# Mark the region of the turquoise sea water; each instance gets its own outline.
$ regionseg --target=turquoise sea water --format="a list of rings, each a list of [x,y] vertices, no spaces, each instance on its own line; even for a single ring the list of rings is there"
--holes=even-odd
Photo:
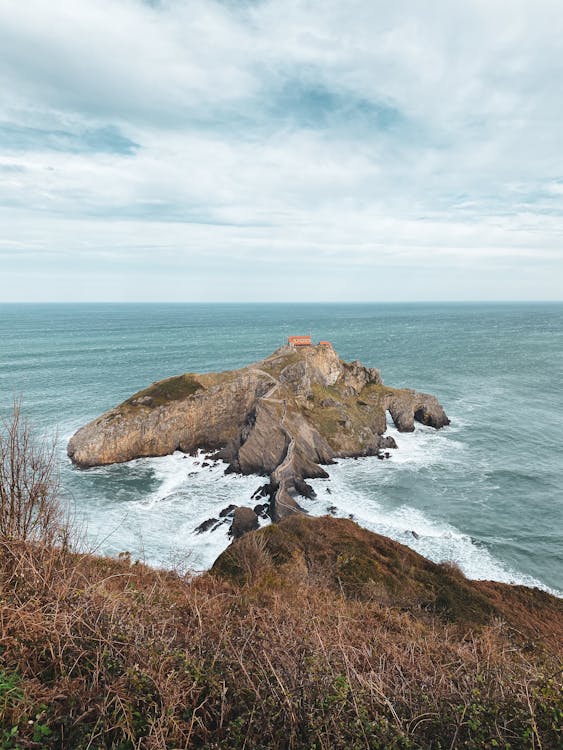
[[[402,541],[434,560],[454,559],[470,577],[514,581],[563,591],[563,304],[219,305],[0,305],[0,409],[7,414],[13,395],[22,396],[25,410],[40,431],[58,434],[62,486],[83,523],[92,548],[109,554],[124,550],[161,566],[187,560],[196,570],[208,566],[228,541],[224,530],[196,536],[192,529],[231,502],[247,504],[260,479],[223,475],[223,466],[201,467],[201,460],[176,455],[87,471],[73,469],[65,455],[66,441],[78,427],[153,381],[185,371],[208,371],[235,368],[266,356],[291,334],[311,332],[315,339],[331,339],[341,357],[379,367],[388,385],[412,387],[438,395],[453,423],[440,432],[419,426],[413,435],[395,435],[400,447],[387,462],[369,459],[342,461],[330,470],[330,481],[316,480],[317,499],[306,503],[311,513],[324,514],[331,505],[339,516],[352,514],[361,524]]]

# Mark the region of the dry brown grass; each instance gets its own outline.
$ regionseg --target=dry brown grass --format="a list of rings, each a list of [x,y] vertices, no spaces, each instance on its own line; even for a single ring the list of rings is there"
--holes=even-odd
[[[253,534],[241,540],[245,582],[237,583],[209,574],[193,579],[127,562],[72,554],[67,551],[6,541],[0,545],[1,580],[0,705],[4,735],[0,747],[91,748],[332,748],[556,748],[561,714],[557,653],[495,614],[486,625],[467,625],[418,608],[408,610],[368,595],[360,597],[335,587],[333,571],[322,574],[295,555],[294,564],[278,566],[263,535]]]
[[[239,539],[219,559],[211,573],[195,578],[131,563],[128,557],[116,560],[72,553],[67,542],[68,523],[59,517],[51,451],[38,453],[17,411],[3,436],[3,446],[0,547],[0,750],[32,748],[147,750],[187,748],[257,750],[481,749],[490,748],[548,750],[560,747],[562,718],[561,681],[562,602],[539,591],[499,584],[470,582],[453,566],[436,566],[404,547],[341,519],[294,517]]]

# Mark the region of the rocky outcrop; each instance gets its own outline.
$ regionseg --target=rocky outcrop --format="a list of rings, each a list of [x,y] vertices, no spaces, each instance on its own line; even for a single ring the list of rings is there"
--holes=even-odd
[[[69,441],[68,455],[78,466],[87,467],[127,461],[138,457],[165,455],[177,450],[189,453],[199,449],[210,451],[229,464],[228,471],[270,476],[271,516],[275,521],[300,511],[298,496],[308,493],[305,479],[328,476],[323,466],[340,457],[378,455],[381,449],[392,447],[392,439],[385,437],[386,413],[390,413],[398,431],[412,431],[416,421],[438,429],[450,423],[436,397],[407,389],[394,389],[383,384],[379,371],[356,362],[345,363],[330,345],[299,348],[282,347],[266,359],[236,371],[201,374],[189,373],[155,383],[80,429]]]
[[[230,529],[230,535],[235,539],[237,539],[249,532],[259,528],[259,522],[257,514],[251,508],[242,506],[244,507],[237,507],[234,512],[233,519]]]
[[[414,422],[417,421],[425,425],[438,429],[449,424],[449,420],[439,402],[435,397],[408,389],[402,391],[397,396],[393,395],[388,398],[387,407],[398,430],[402,432],[414,432]]]

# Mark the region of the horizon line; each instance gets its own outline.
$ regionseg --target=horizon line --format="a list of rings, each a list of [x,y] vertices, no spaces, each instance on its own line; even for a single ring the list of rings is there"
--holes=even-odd
[[[429,304],[535,304],[563,304],[563,299],[487,299],[479,300],[473,299],[451,300],[439,300],[302,300],[298,301],[284,300],[259,301],[223,300],[213,300],[209,301],[197,300],[61,300],[20,300],[0,301],[0,305],[319,305],[358,305]]]

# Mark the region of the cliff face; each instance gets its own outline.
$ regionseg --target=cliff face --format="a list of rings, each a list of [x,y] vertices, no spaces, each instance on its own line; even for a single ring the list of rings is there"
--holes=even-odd
[[[335,458],[377,454],[383,447],[390,447],[390,439],[382,437],[386,427],[386,411],[390,413],[399,431],[413,431],[415,420],[438,429],[450,423],[444,411],[435,397],[408,389],[395,389],[383,385],[379,371],[356,362],[346,363],[339,358],[331,345],[301,347],[283,347],[262,361],[236,371],[204,374],[186,374],[155,383],[80,429],[69,441],[68,455],[78,466],[87,467],[127,461],[138,457],[166,455],[177,449],[188,453],[198,449],[215,451],[217,457],[228,462],[232,471],[269,475],[272,495],[270,514],[275,521],[299,509],[296,497],[308,491],[304,479],[328,476],[322,467]]]

